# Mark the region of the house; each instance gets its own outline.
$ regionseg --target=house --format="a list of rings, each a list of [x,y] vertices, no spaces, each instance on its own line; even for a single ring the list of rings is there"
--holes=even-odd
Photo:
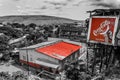
[[[12,39],[8,41],[8,44],[14,47],[19,47],[21,44],[25,44],[26,41],[26,37],[29,35],[27,34],[21,37],[16,39]]]
[[[53,41],[45,42],[34,45],[27,47],[26,47],[19,49],[20,61],[23,64],[30,64],[28,65],[36,68],[40,70],[43,69],[54,72],[55,73],[62,70],[64,65],[66,61],[70,61],[71,62],[77,60],[80,54],[79,53],[79,48],[80,50],[81,46],[75,44],[69,43],[65,41],[61,41],[62,40],[58,41]]]
[[[86,32],[86,29],[87,31],[86,27],[82,27],[78,26],[80,27],[70,26],[62,26],[61,28],[60,26],[59,37],[60,38],[69,39],[73,41],[78,41],[76,42],[84,41],[85,43],[86,39],[86,34],[85,36]]]

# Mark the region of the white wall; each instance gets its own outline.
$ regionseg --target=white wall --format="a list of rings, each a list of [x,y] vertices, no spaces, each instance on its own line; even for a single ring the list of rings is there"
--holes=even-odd
[[[77,55],[79,54],[79,50],[71,55],[71,56],[68,57],[63,61],[58,60],[48,56],[44,54],[40,53],[36,51],[34,50],[36,49],[32,49],[30,50],[25,51],[27,50],[20,50],[20,59],[26,61],[27,61],[27,53],[28,53],[29,59],[28,61],[31,62],[35,63],[35,60],[39,58],[44,60],[45,59],[49,61],[53,62],[57,64],[59,64],[59,65],[61,69],[64,65],[66,60],[70,61],[71,62],[79,57]],[[26,60],[23,59],[23,55],[24,56],[26,57]],[[34,61],[31,61],[31,57],[32,59]]]
[[[43,60],[47,60],[52,62],[57,63],[59,64],[59,60],[55,59],[44,54],[40,53],[36,51],[34,50],[36,49],[29,49],[31,50],[27,49],[29,50],[20,50],[20,59],[23,60],[27,61],[27,53],[28,55],[28,59],[29,57],[28,61],[30,62],[35,62],[35,60],[39,58]],[[24,59],[23,58],[24,55],[26,58],[26,60]],[[31,60],[32,57],[32,61]]]

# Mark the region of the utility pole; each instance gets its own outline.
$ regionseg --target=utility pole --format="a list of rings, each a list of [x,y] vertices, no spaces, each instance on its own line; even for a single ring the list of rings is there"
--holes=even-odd
[[[29,57],[27,48],[28,44],[27,38],[25,42],[27,43],[25,43],[26,49],[26,53],[27,61],[27,65],[28,69],[27,67],[28,73],[28,77],[29,75]]]

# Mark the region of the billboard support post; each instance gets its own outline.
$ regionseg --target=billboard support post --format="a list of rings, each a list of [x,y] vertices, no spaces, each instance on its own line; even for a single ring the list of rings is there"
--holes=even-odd
[[[94,73],[94,71],[96,59],[96,54],[97,50],[95,42],[94,44],[94,56],[92,68],[92,76]]]
[[[87,62],[87,73],[88,71],[88,67],[89,67],[88,63],[89,59],[88,48],[89,50],[88,45],[89,47],[89,43],[87,43],[87,56],[86,54]]]
[[[103,65],[103,57],[104,51],[104,47],[103,46],[105,45],[100,45],[101,48],[99,48],[100,58],[100,69],[99,71],[100,73]]]

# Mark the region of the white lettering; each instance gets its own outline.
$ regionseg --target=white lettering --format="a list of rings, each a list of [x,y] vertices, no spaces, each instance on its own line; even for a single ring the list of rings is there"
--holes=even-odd
[[[98,34],[103,35],[107,33],[107,32],[110,28],[109,23],[110,25],[110,21],[106,20],[100,24],[99,28],[93,31],[93,33],[96,37]]]

